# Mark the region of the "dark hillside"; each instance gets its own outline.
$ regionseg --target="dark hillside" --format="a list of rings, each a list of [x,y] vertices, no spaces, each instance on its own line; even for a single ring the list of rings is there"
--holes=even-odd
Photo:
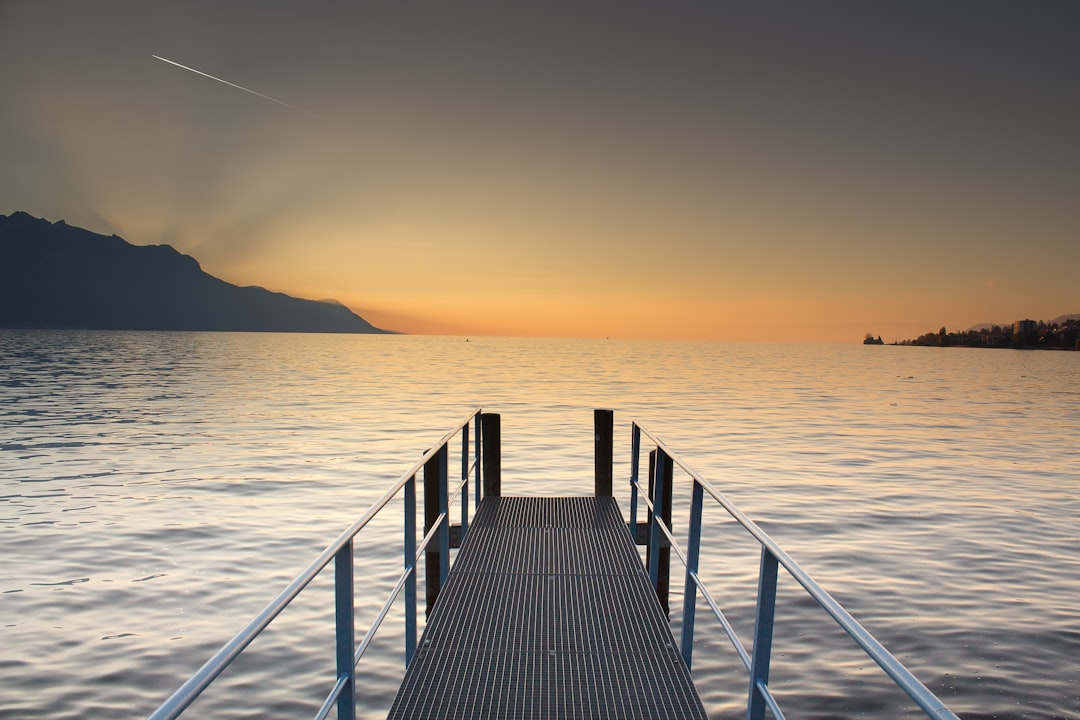
[[[254,287],[238,287],[205,273],[194,258],[180,253],[168,245],[136,246],[117,236],[104,236],[60,222],[53,223],[19,212],[0,217],[0,327],[149,330],[189,330],[373,333],[383,332],[340,304],[300,299]]]

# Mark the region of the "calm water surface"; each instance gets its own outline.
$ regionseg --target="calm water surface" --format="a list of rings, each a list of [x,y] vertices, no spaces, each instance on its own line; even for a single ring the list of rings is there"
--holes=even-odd
[[[502,414],[506,494],[589,494],[592,486],[592,407],[616,409],[616,478],[629,476],[629,421],[639,418],[752,516],[962,718],[1080,718],[1080,353],[879,347],[252,334],[0,332],[0,717],[141,717],[149,712],[250,618],[452,424],[478,405]],[[918,717],[901,694],[782,573],[772,682],[790,718]],[[328,572],[193,706],[192,717],[311,717],[333,680],[332,580]],[[746,642],[751,636],[758,547],[716,507],[707,510],[705,578]],[[747,677],[717,624],[699,614],[694,677],[712,718],[740,717]],[[367,626],[401,568],[400,510],[392,505],[362,536],[372,543],[358,551],[358,622]],[[360,667],[365,716],[385,715],[403,669],[400,602]]]

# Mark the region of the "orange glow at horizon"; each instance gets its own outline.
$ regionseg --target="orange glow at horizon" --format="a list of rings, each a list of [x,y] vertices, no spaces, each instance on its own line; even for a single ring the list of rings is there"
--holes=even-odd
[[[977,16],[981,32],[942,22],[936,4],[852,5],[835,14],[796,3],[783,16],[755,6],[623,7],[618,22],[567,5],[508,6],[479,20],[446,3],[406,8],[341,3],[312,14],[298,5],[261,14],[256,28],[244,6],[143,8],[21,2],[5,6],[0,58],[6,105],[0,144],[0,212],[25,211],[141,244],[170,244],[228,283],[256,285],[310,299],[337,299],[377,326],[410,333],[859,343],[867,331],[890,342],[934,331],[1080,312],[1075,270],[1080,264],[1077,142],[1075,10],[1052,4],[1008,4]],[[227,85],[155,61],[152,52],[182,59]],[[318,114],[312,117],[231,87],[232,81]],[[87,28],[100,40],[86,53]],[[276,51],[287,40],[297,52]]]
[[[664,227],[620,220],[611,231],[612,220],[586,215],[518,230],[512,218],[488,217],[484,222],[444,216],[363,225],[352,231],[327,220],[278,226],[237,257],[214,254],[215,246],[205,246],[205,270],[237,284],[257,284],[301,297],[338,300],[380,328],[412,334],[483,335],[742,341],[859,343],[867,331],[890,342],[912,338],[942,326],[960,330],[980,322],[1008,322],[1031,315],[1045,320],[1070,311],[1064,292],[1032,304],[1029,285],[1009,277],[987,284],[988,267],[974,267],[967,283],[954,282],[950,262],[928,268],[921,258],[896,252],[904,232],[858,227],[840,228],[853,239],[792,230],[782,225],[732,220],[722,233],[690,221]],[[860,236],[873,231],[890,241],[871,249],[849,250]],[[654,240],[666,232],[678,239],[667,244]]]

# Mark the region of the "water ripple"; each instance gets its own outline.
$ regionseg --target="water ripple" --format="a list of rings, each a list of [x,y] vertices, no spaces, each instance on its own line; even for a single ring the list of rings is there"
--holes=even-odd
[[[144,716],[255,614],[432,442],[477,403],[502,414],[506,492],[529,495],[591,493],[593,407],[616,410],[616,475],[621,506],[627,511],[629,419],[646,422],[754,518],[964,719],[1080,717],[1080,534],[1080,453],[1079,354],[894,348],[512,339],[229,334],[0,331],[0,552],[5,560],[0,582],[0,717]],[[332,572],[321,576],[193,709],[195,716],[312,716],[333,677]],[[918,717],[906,701],[790,579],[782,577],[773,682],[786,707],[802,718]],[[752,637],[758,549],[716,506],[706,508],[702,575],[744,640]],[[400,499],[366,531],[357,547],[357,622],[370,622],[400,573],[402,542]],[[694,675],[711,717],[741,717],[746,675],[715,621],[699,618]],[[399,601],[360,667],[364,714],[385,714],[401,677],[404,622]],[[684,477],[675,490],[684,509],[689,493]],[[685,534],[685,510],[675,525]]]

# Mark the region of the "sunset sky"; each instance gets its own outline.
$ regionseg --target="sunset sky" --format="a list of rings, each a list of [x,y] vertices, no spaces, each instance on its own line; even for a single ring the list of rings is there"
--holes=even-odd
[[[859,342],[866,331],[899,340],[932,330],[1080,312],[1080,4],[1076,2],[643,2],[145,2],[0,0],[0,214],[20,210],[145,244],[170,243],[222,279],[312,298],[336,298],[379,326],[415,333]],[[155,54],[290,104],[290,108],[155,59]]]

